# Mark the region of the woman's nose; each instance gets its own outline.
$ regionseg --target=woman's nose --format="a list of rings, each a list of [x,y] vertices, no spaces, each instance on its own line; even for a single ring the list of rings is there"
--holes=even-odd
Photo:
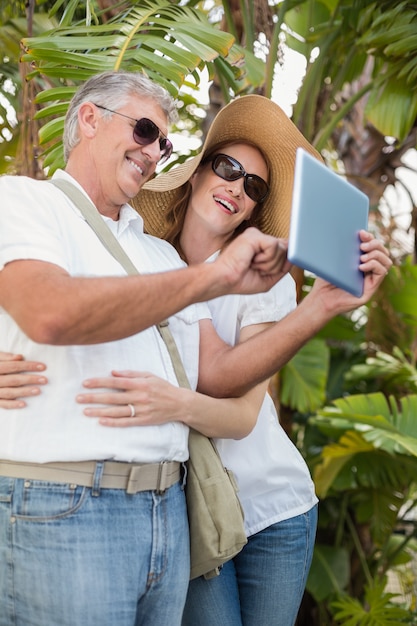
[[[240,178],[233,181],[227,181],[227,188],[233,196],[241,196],[243,193],[243,178]]]

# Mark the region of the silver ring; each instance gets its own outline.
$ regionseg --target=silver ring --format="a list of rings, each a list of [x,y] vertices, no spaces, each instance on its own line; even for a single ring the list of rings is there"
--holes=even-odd
[[[133,404],[128,404],[127,406],[129,407],[130,411],[130,417],[135,417],[136,413],[135,408]]]

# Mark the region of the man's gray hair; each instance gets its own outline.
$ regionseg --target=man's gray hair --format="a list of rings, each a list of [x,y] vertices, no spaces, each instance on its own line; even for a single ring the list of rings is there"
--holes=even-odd
[[[75,93],[69,105],[65,120],[63,139],[64,155],[65,162],[67,162],[70,153],[80,140],[78,130],[78,111],[81,104],[87,101],[112,109],[117,110],[126,104],[130,96],[144,97],[153,99],[166,115],[169,125],[177,120],[176,102],[165,88],[151,80],[143,74],[123,71],[110,71],[95,75],[86,81]]]

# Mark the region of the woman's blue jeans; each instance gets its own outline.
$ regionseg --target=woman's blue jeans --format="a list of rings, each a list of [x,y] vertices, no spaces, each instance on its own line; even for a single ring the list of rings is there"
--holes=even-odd
[[[152,490],[129,495],[123,490],[85,488],[66,484],[24,480],[0,477],[0,626],[179,626],[189,580],[189,540],[185,496],[180,484],[176,484],[160,495]]]
[[[293,626],[295,622],[302,599],[313,554],[317,523],[317,505],[309,512],[275,524],[250,537],[247,544],[235,558],[224,565],[219,576],[206,580],[202,577],[192,580],[190,584],[183,619],[182,626],[274,626]]]

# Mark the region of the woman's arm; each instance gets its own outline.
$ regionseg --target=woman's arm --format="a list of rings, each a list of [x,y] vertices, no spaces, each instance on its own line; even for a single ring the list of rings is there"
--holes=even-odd
[[[272,376],[292,358],[306,342],[314,336],[335,316],[355,309],[369,301],[379,287],[392,265],[387,249],[367,231],[361,231],[361,263],[359,267],[365,274],[363,297],[358,298],[316,277],[313,288],[294,310],[281,320],[264,331],[233,347],[225,345],[217,336],[209,320],[200,320],[200,353],[198,391],[217,397],[240,396],[252,386]]]
[[[255,425],[269,382],[265,380],[240,397],[230,398],[215,398],[184,388],[179,388],[156,376],[149,373],[127,371],[129,372],[114,372],[112,377],[90,379],[83,382],[87,389],[106,389],[106,391],[87,392],[77,396],[77,401],[82,404],[109,405],[88,407],[84,411],[85,415],[99,418],[99,422],[104,426],[119,427],[140,426],[179,421],[210,437],[239,439],[248,435]],[[244,341],[264,329],[271,324],[256,324],[242,329],[240,340]],[[131,416],[130,405],[134,407],[135,416]]]
[[[40,394],[41,391],[39,386],[44,385],[47,381],[47,377],[38,374],[47,368],[43,363],[30,361],[25,361],[22,355],[3,352],[0,352],[0,408],[10,409],[15,408],[24,408],[27,404],[22,398]]]
[[[179,388],[152,374],[145,372],[124,371],[126,372],[114,372],[112,377],[95,378],[84,381],[84,386],[94,391],[84,393],[77,396],[77,402],[84,404],[95,404],[84,409],[85,416],[98,418],[102,426],[120,427],[142,426],[160,424],[176,421],[181,422],[201,432],[206,436],[239,439],[248,435],[254,427],[266,391],[266,383],[257,386],[244,396],[238,398],[218,399],[184,388]],[[134,407],[135,415],[131,416],[130,405]]]

